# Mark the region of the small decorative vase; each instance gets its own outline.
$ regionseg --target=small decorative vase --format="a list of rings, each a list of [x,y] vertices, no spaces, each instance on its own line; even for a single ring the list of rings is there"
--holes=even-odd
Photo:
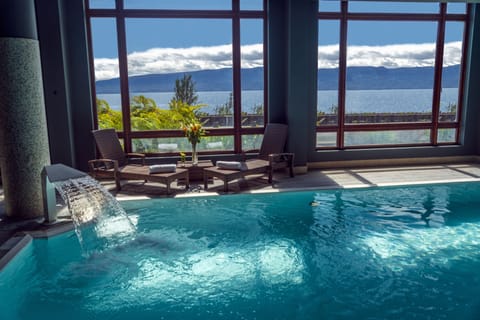
[[[196,143],[192,143],[192,165],[194,166],[198,165],[198,157],[196,147]]]

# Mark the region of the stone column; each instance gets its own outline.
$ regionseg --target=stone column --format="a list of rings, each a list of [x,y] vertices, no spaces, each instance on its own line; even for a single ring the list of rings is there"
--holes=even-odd
[[[0,2],[0,167],[4,192],[6,215],[14,219],[27,219],[43,216],[43,208],[41,182],[41,171],[44,166],[50,164],[50,160],[42,80],[39,46],[35,23],[35,6],[33,0],[8,0]]]

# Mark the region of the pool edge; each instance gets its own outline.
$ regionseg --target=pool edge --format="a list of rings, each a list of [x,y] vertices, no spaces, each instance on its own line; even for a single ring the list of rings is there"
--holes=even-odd
[[[71,220],[66,219],[64,220],[60,220],[53,224],[49,225],[42,225],[39,229],[26,231],[18,232],[12,236],[6,241],[0,245],[0,272],[26,247],[31,243],[34,238],[49,238],[75,229]]]
[[[30,234],[25,234],[22,236],[13,236],[3,244],[0,247],[1,250],[3,248],[8,249],[7,253],[3,255],[0,259],[0,272],[15,258],[20,251],[21,251],[28,245],[32,242],[33,238]]]

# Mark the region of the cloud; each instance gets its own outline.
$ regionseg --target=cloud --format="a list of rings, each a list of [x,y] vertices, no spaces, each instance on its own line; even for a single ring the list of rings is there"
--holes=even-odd
[[[161,73],[171,73],[189,71],[206,70],[228,68],[232,68],[232,45],[221,45],[217,46],[182,48],[154,48],[141,52],[134,52],[128,55],[128,62],[129,76],[137,75]],[[250,45],[242,46],[241,50],[242,62],[242,68],[248,68],[259,67],[263,66],[263,44]],[[103,59],[95,59],[95,70],[96,80],[108,79],[118,77],[118,63],[117,59]]]
[[[219,45],[217,46],[182,48],[154,48],[139,52],[133,52],[128,55],[129,76],[160,73],[170,73],[190,71],[219,69],[232,67],[232,45]],[[377,46],[348,46],[347,51],[347,66],[381,66],[389,68],[434,66],[435,43],[425,43],[423,44],[401,44]],[[251,68],[263,66],[263,44],[243,45],[241,49],[242,68]],[[95,72],[96,80],[101,80],[119,77],[118,59],[95,58]],[[319,68],[338,68],[339,46],[338,45],[319,46],[318,64]],[[444,66],[460,64],[462,45],[460,41],[447,43],[444,50]]]
[[[434,67],[436,43],[425,43],[423,44],[400,44],[377,46],[349,46],[347,49],[347,66],[366,66],[391,68],[410,67]],[[318,64],[319,68],[338,68],[339,45],[331,45],[329,46],[319,46]],[[448,66],[460,64],[462,53],[462,44],[459,40],[458,42],[450,42],[445,44],[444,53],[444,66]]]

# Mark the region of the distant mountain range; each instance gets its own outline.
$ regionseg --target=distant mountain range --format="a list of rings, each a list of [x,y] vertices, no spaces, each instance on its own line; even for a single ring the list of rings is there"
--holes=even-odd
[[[390,69],[382,67],[348,67],[347,72],[347,88],[353,90],[363,90],[370,89],[374,90],[391,89],[424,89],[433,87],[433,67],[398,68]],[[131,92],[173,92],[175,80],[183,77],[184,73],[154,74],[129,77],[129,87]],[[191,74],[197,91],[232,91],[232,69],[221,69],[186,72]],[[242,69],[242,90],[263,90],[263,68]],[[338,88],[338,69],[318,69],[318,90],[334,90]],[[442,87],[458,87],[460,71],[459,65],[443,68]],[[119,93],[119,78],[96,81],[96,89],[98,94]]]

